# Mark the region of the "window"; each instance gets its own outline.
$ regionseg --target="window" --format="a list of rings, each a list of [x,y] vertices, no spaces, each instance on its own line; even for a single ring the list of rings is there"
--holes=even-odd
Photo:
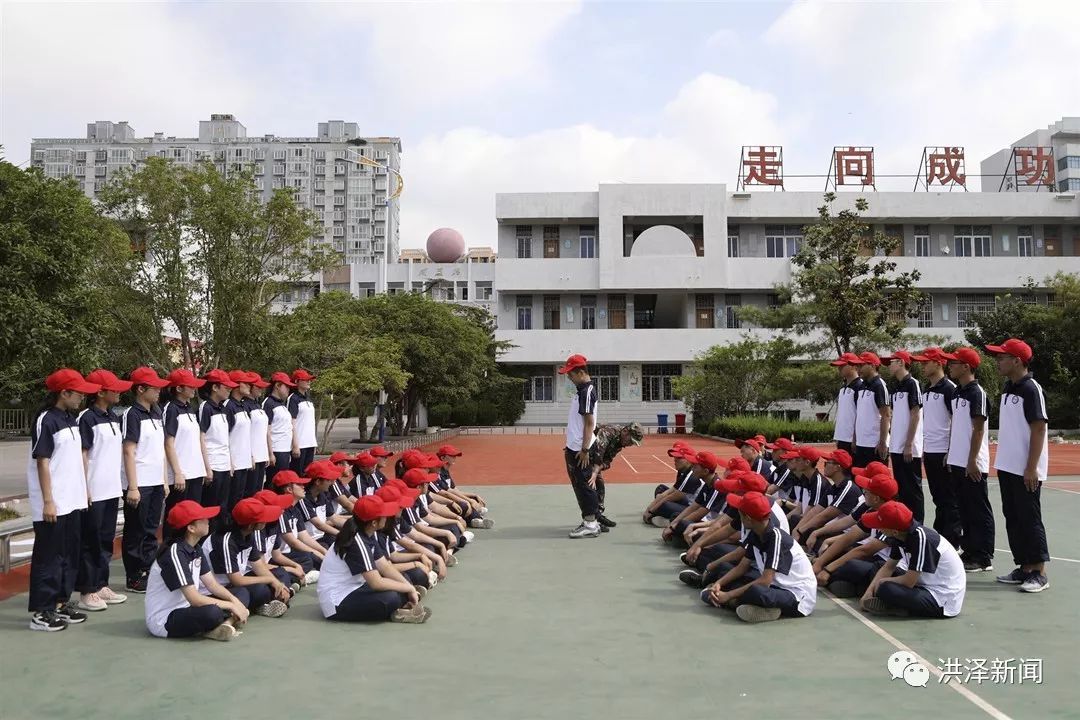
[[[286,160],[286,150],[282,149],[275,149],[273,152],[273,160]]]
[[[607,299],[607,317],[609,329],[626,329],[626,299],[625,295],[609,295]]]
[[[595,315],[596,295],[582,295],[580,311],[581,319],[581,328],[589,330],[596,329]]]
[[[955,226],[954,237],[955,253],[957,257],[988,257],[992,256],[991,245],[991,231],[990,226]]]
[[[957,326],[962,328],[973,326],[972,315],[992,311],[995,307],[995,296],[991,294],[957,294],[956,299]]]
[[[560,329],[560,303],[559,296],[555,295],[545,295],[543,298],[543,329]]]
[[[715,296],[712,294],[696,294],[696,327],[700,329],[711,329],[715,327]]]
[[[517,252],[517,257],[524,259],[531,258],[532,227],[525,225],[518,225],[516,228]]]
[[[1080,168],[1080,156],[1065,156],[1058,159],[1058,170],[1064,170],[1068,168],[1076,169]]]
[[[803,238],[801,225],[765,225],[767,257],[792,257],[800,251]]]
[[[918,309],[917,322],[917,328],[934,328],[933,300],[928,295]]]
[[[533,300],[531,295],[518,295],[516,303],[517,307],[517,326],[518,330],[532,330],[532,304]]]
[[[106,167],[102,166],[96,166],[95,169],[95,176],[100,178],[106,176]]]
[[[476,290],[477,300],[482,301],[491,300],[493,292],[492,285],[489,283],[476,282]]]
[[[275,163],[273,166],[273,175],[280,175],[284,174],[285,170],[285,165],[281,163]]]
[[[596,239],[595,226],[587,225],[579,225],[580,255],[581,258],[593,258],[597,257],[596,250]]]
[[[1057,190],[1060,192],[1080,191],[1080,178],[1068,178],[1066,179],[1058,179],[1057,184]]]
[[[914,229],[915,253],[917,257],[928,257],[931,255],[930,248],[930,234],[928,225],[915,225]]]
[[[777,236],[766,236],[766,245],[767,257],[774,258],[780,258],[784,257],[784,238]]]
[[[887,254],[891,256],[904,256],[904,248],[903,225],[890,224],[884,226],[884,234],[889,241],[893,243],[893,247]],[[883,249],[879,249],[878,254],[884,255]]]
[[[543,258],[559,258],[559,227],[547,225],[543,227]]]
[[[1033,237],[1032,226],[1019,226],[1017,239],[1018,245],[1018,255],[1022,257],[1029,257],[1033,256]]]
[[[728,256],[736,258],[740,256],[740,250],[739,246],[740,238],[740,227],[737,225],[731,225],[728,229],[727,241],[728,245]]]
[[[334,198],[334,206],[344,206],[346,198],[342,195],[335,195]]]
[[[680,364],[643,364],[642,369],[642,401],[649,402],[671,401],[675,399],[672,390],[671,382],[673,377],[681,376],[682,370]]]
[[[735,294],[725,294],[726,318],[726,325],[728,329],[737,329],[741,328],[741,322],[738,313],[738,309],[742,304],[742,300],[741,295]]]
[[[553,402],[554,398],[553,385],[554,387],[553,377],[549,374],[547,375],[537,375],[527,378],[524,387],[524,400],[528,402]]]
[[[619,366],[615,364],[604,365],[598,364],[589,366],[590,377],[595,381],[598,389],[599,400],[605,402],[617,402],[619,399]]]

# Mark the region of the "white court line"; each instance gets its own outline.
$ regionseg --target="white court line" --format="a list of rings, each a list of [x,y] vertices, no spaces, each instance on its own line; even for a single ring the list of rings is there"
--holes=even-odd
[[[1080,560],[1060,557],[1050,556],[1051,560],[1068,562],[1073,563],[1080,563]],[[1007,549],[999,548],[995,548],[995,551],[1005,553],[1010,553],[1011,551]]]
[[[1012,720],[1010,716],[999,710],[959,682],[951,682],[941,683],[940,678],[944,676],[942,670],[922,657],[911,648],[906,645],[847,603],[839,599],[830,592],[819,589],[819,593],[824,594],[849,614],[853,616],[877,635],[891,644],[898,650],[910,652],[932,675],[939,678],[939,683],[954,690],[996,720]]]
[[[652,455],[652,457],[660,462],[667,467],[673,471],[677,468],[664,461],[659,457],[655,455]]]
[[[629,461],[625,456],[620,454],[619,457],[621,457],[624,461],[631,469],[635,474],[638,474],[638,471],[636,469]]]

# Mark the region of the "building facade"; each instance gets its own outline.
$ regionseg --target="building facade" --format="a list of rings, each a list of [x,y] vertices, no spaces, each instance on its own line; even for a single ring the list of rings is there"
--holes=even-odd
[[[601,185],[597,192],[501,194],[496,197],[499,258],[495,277],[498,336],[514,345],[502,361],[527,370],[525,424],[564,422],[569,386],[555,369],[572,352],[588,357],[600,388],[602,420],[657,423],[657,415],[686,412],[671,392],[671,383],[695,356],[713,345],[735,342],[748,332],[768,338],[774,331],[741,326],[737,308],[749,305],[766,306],[777,301],[772,288],[791,279],[791,257],[799,250],[804,225],[815,222],[823,195],[813,192],[728,192],[724,185],[612,185]],[[886,234],[903,238],[902,249],[895,258],[899,271],[920,270],[919,287],[931,297],[918,318],[909,322],[913,330],[960,340],[970,315],[995,304],[995,296],[1060,272],[1080,272],[1080,200],[1072,193],[909,193],[840,193],[834,210],[853,209],[856,196],[869,200],[868,222]],[[1048,302],[1045,291],[1033,301]]]
[[[1052,148],[1056,180],[1055,189],[1061,192],[1080,192],[1080,117],[1065,117],[1043,129],[1036,130],[982,161],[980,168],[983,191],[994,191],[1012,189],[1029,192],[1039,190],[1039,186],[1030,186],[1009,177],[1014,148]]]

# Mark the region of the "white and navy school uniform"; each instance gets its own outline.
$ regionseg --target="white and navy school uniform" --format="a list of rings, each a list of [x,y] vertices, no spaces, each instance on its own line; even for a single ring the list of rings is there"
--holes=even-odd
[[[193,637],[209,632],[229,618],[228,613],[216,604],[193,607],[184,596],[182,588],[190,586],[202,594],[208,594],[203,583],[203,578],[211,574],[208,567],[204,567],[203,556],[198,547],[193,547],[182,539],[165,548],[150,569],[145,600],[145,620],[148,631],[155,637],[170,638]]]
[[[397,553],[405,549],[396,542],[402,537],[396,525],[388,525],[383,531],[376,531],[375,536],[388,560],[396,551]],[[427,572],[421,568],[415,567],[400,571],[405,578],[413,585],[427,588],[431,586]]]
[[[916,423],[916,429],[912,444],[912,458],[910,462],[904,460],[904,452],[909,430],[912,423],[912,413],[915,408],[921,408],[923,404],[921,389],[917,380],[910,373],[899,382],[891,397],[891,404],[893,408],[890,444],[891,461],[899,489],[896,499],[912,510],[915,519],[922,522],[924,515],[924,498],[922,486],[922,472],[923,439],[921,411]]]
[[[995,522],[992,508],[989,501],[986,480],[989,469],[989,428],[986,420],[981,443],[977,451],[976,466],[982,478],[981,482],[971,481],[966,472],[974,429],[974,418],[988,418],[988,404],[985,392],[975,380],[955,390],[953,398],[953,408],[948,459],[953,485],[957,495],[962,530],[961,545],[965,561],[976,562],[983,566],[990,565],[994,553]]]
[[[252,534],[252,552],[249,557],[249,561],[260,559],[268,565],[272,574],[283,584],[289,587],[295,581],[285,569],[273,563],[273,552],[280,549],[284,544],[278,533],[278,527],[276,523],[267,523],[263,530],[255,530]]]
[[[372,495],[383,485],[374,474],[367,474],[362,469],[357,469],[353,478],[348,485],[348,494],[352,497],[357,498]]]
[[[966,575],[963,563],[953,546],[935,531],[914,520],[904,541],[890,537],[886,541],[890,548],[890,559],[899,561],[906,559],[908,570],[921,573],[915,585],[912,589],[893,582],[879,584],[876,597],[891,606],[906,609],[913,615],[931,618],[954,617],[960,613],[966,592]]]
[[[599,426],[598,399],[598,391],[595,381],[591,381],[575,386],[575,392],[571,399],[568,415],[564,456],[568,476],[574,490],[582,517],[598,515],[601,511],[601,499],[598,493],[599,482],[596,489],[589,487],[588,482],[591,472],[588,467],[582,468],[578,462],[577,453],[592,446],[594,436],[584,437],[586,417],[591,415],[594,420],[594,428]]]
[[[109,584],[109,565],[112,559],[121,490],[122,440],[119,418],[110,411],[92,405],[79,415],[78,419],[82,448],[87,454],[87,487],[89,504],[83,515],[81,525],[82,549],[76,589],[83,593],[94,593]]]
[[[269,430],[269,419],[261,404],[250,398],[244,400],[250,420],[252,467],[249,475],[247,487],[244,493],[244,497],[251,497],[264,486],[269,458],[268,436]]]
[[[172,437],[174,450],[187,486],[183,493],[171,491],[165,502],[167,510],[180,501],[186,499],[201,503],[206,472],[202,449],[202,435],[196,411],[190,403],[172,400],[165,404],[163,409],[164,433],[166,438]],[[175,473],[171,465],[167,467],[168,481],[170,488],[175,484]]]
[[[351,514],[345,507],[338,502],[338,499],[344,496],[351,499],[355,502],[356,498],[352,490],[352,483],[345,483],[340,478],[332,483],[327,492],[329,499],[329,510],[330,514],[340,514],[347,515]]]
[[[225,413],[231,418],[229,437],[230,456],[232,465],[232,476],[229,486],[229,499],[222,503],[222,512],[232,508],[244,495],[248,488],[248,479],[253,465],[252,458],[252,444],[251,421],[246,401],[229,398],[224,404]]]
[[[1036,467],[1039,482],[1035,492],[1028,491],[1023,478],[1029,457],[1031,424],[1048,421],[1045,398],[1042,388],[1029,373],[1015,383],[1009,380],[1005,383],[1000,402],[998,447],[994,465],[997,471],[1010,548],[1016,566],[1049,562],[1048,546],[1041,513],[1041,487],[1047,476],[1048,464],[1047,430],[1044,425],[1042,448]]]
[[[317,519],[326,522],[329,515],[331,515],[331,501],[326,492],[315,494],[309,491],[297,505],[305,524],[305,528],[311,537],[324,547],[330,547],[335,537],[326,533],[314,524],[313,520]]]
[[[882,441],[880,424],[882,409],[889,406],[891,398],[883,378],[879,375],[864,382],[856,394],[855,445],[853,454],[854,466],[863,467],[875,460],[887,462],[888,458],[878,457],[877,446]],[[884,439],[887,448],[889,444],[888,434]]]
[[[837,567],[830,573],[829,582],[843,581],[854,585],[859,593],[863,593],[873,580],[877,573],[890,558],[890,549],[886,546],[876,552],[872,557],[864,559],[852,559]],[[881,531],[867,528],[861,521],[863,515],[872,509],[860,495],[849,514],[856,524],[844,531],[848,533],[861,532],[867,536],[855,544],[860,546],[872,541],[879,541],[884,543],[887,538]],[[906,560],[901,560],[897,567],[897,572],[901,573],[907,570]]]
[[[790,487],[791,500],[798,505],[795,516],[791,518],[792,523],[797,525],[799,519],[813,506],[826,507],[831,503],[828,491],[829,482],[823,478],[819,472],[815,470],[810,477],[803,477],[794,472],[789,475],[792,479]]]
[[[295,391],[288,398],[287,408],[295,423],[293,430],[295,441],[300,453],[298,457],[291,458],[293,471],[302,474],[304,469],[314,460],[315,450],[317,445],[316,422],[314,406],[308,395]]]
[[[775,518],[771,516],[768,524],[761,536],[752,531],[748,533],[742,545],[759,575],[770,569],[774,574],[771,586],[753,585],[740,595],[740,602],[768,608],[779,608],[785,617],[805,617],[811,614],[816,604],[817,581],[810,562],[802,548],[796,543],[790,534],[777,526]]]
[[[204,487],[203,496],[203,505],[208,506],[221,505],[228,500],[231,470],[230,433],[234,419],[225,411],[223,404],[207,399],[201,404],[199,412],[199,424],[203,433],[213,481]],[[227,514],[223,506],[218,524],[228,524],[230,518],[222,516]]]
[[[218,582],[229,589],[236,598],[250,610],[254,610],[274,598],[269,585],[259,584],[236,586],[231,585],[228,575],[235,573],[249,576],[251,555],[255,550],[255,530],[246,536],[237,529],[223,529],[208,535],[202,545],[202,552]]]
[[[80,562],[81,546],[80,530],[83,510],[87,507],[87,489],[82,457],[81,439],[75,416],[53,406],[40,413],[31,426],[31,448],[27,469],[28,490],[34,531],[34,543],[31,562],[28,608],[31,612],[55,610],[57,605],[68,602],[74,589]],[[44,502],[37,469],[37,459],[48,459],[51,482],[52,499],[56,507],[56,521],[51,523],[43,520]]]
[[[263,411],[266,415],[271,442],[271,448],[275,461],[274,465],[267,470],[267,482],[272,481],[273,476],[278,470],[289,469],[292,459],[291,455],[293,431],[293,419],[286,402],[282,402],[271,394],[264,398],[262,405]]]
[[[768,460],[763,457],[759,457],[750,462],[751,471],[753,472],[762,475],[768,483],[772,484],[774,469],[773,464]]]
[[[284,541],[286,534],[297,540],[300,532],[305,530],[306,520],[300,507],[302,500],[286,508],[278,520],[278,532]],[[312,553],[305,550],[295,550],[285,542],[281,548],[281,552],[300,565],[306,573],[314,569],[320,569],[320,559]]]
[[[959,547],[962,530],[958,502],[947,464],[950,441],[952,418],[952,400],[957,386],[945,376],[927,390],[923,397],[923,462],[927,483],[935,508],[933,528],[955,546]]]
[[[145,578],[158,552],[157,532],[163,516],[165,473],[164,429],[161,411],[155,406],[146,408],[135,402],[122,417],[121,426],[123,443],[135,445],[135,478],[128,477],[123,466],[121,475],[126,491],[133,485],[138,488],[140,499],[136,506],[124,502],[124,526],[122,536],[122,555],[128,583]]]
[[[857,377],[853,381],[842,386],[839,391],[837,399],[837,407],[834,424],[834,438],[837,448],[853,453],[857,404],[858,394],[863,385],[862,379]]]
[[[406,600],[400,593],[389,591],[375,591],[367,583],[362,574],[377,571],[376,562],[386,556],[385,549],[374,534],[366,535],[358,532],[351,542],[345,545],[344,555],[339,555],[336,546],[328,552],[320,573],[317,591],[320,608],[325,618],[340,621],[372,621],[389,620],[393,612],[403,606]]]

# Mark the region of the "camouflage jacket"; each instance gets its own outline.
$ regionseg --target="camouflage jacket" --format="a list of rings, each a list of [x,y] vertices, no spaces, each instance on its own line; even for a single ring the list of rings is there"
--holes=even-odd
[[[600,424],[595,431],[595,440],[590,449],[589,464],[594,467],[599,466],[602,471],[610,468],[611,464],[622,449],[632,443],[624,444],[622,437],[623,425],[617,424]]]

